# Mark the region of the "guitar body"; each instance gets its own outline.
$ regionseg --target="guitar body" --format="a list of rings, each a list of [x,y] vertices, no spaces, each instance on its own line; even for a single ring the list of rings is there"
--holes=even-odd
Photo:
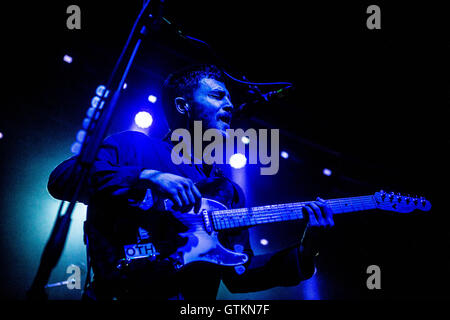
[[[202,194],[201,208],[196,214],[193,208],[190,212],[184,213],[172,210],[170,204],[166,204],[164,209],[157,212],[149,212],[152,218],[139,226],[148,234],[148,238],[137,245],[125,246],[125,251],[133,252],[142,251],[151,252],[155,254],[132,257],[127,256],[124,260],[127,264],[136,259],[156,259],[169,259],[178,270],[193,262],[207,262],[223,266],[236,266],[244,263],[249,259],[246,254],[235,252],[224,247],[219,241],[219,236],[217,232],[208,227],[205,223],[208,219],[208,212],[227,209],[231,205],[236,193],[232,183],[224,178],[216,177],[203,180],[195,184]],[[148,244],[152,246],[150,251]]]
[[[224,266],[234,266],[242,264],[248,260],[248,255],[235,252],[225,248],[219,241],[217,231],[208,231],[204,224],[203,214],[208,211],[227,209],[227,207],[221,203],[212,199],[202,198],[202,205],[199,213],[194,213],[192,209],[189,213],[174,212],[173,216],[187,228],[186,232],[178,233],[180,237],[185,240],[185,244],[179,247],[171,257],[176,262],[178,267],[182,267],[190,263],[199,261],[204,262],[208,262]]]

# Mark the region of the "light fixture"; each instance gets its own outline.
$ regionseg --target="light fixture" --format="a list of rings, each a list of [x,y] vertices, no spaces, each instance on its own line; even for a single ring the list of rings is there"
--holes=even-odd
[[[153,121],[153,119],[151,115],[146,111],[141,111],[136,114],[134,119],[137,126],[144,129],[148,128],[152,125]]]

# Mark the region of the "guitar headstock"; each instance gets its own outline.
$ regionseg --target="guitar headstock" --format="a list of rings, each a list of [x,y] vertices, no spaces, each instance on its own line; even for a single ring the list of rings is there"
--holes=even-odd
[[[374,199],[376,203],[377,208],[384,210],[393,211],[403,213],[408,213],[413,211],[417,209],[423,211],[429,211],[431,208],[431,203],[423,197],[414,196],[408,195],[404,195],[397,193],[392,192],[388,193],[382,190],[374,194]]]

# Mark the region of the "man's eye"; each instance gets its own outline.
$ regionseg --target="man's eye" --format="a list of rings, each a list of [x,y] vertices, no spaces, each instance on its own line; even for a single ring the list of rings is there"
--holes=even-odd
[[[224,95],[223,93],[213,93],[209,95],[215,98],[221,99],[225,96]]]

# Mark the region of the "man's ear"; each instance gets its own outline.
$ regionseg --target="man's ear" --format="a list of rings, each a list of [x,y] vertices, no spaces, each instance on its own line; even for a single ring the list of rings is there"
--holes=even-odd
[[[174,100],[177,111],[181,114],[189,114],[190,109],[189,105],[183,97],[176,97],[175,100]]]

